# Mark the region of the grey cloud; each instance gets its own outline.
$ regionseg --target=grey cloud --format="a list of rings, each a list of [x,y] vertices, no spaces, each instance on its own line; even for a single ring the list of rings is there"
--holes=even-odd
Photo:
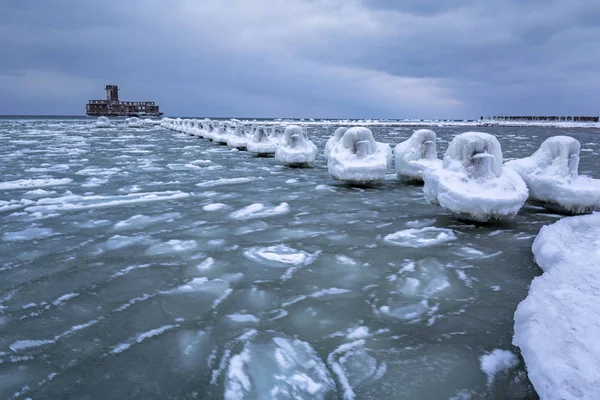
[[[38,113],[50,108],[64,114],[81,113],[86,100],[102,96],[102,82],[120,84],[124,98],[156,100],[170,114],[228,116],[400,117],[478,117],[483,114],[517,113],[522,114],[597,114],[600,85],[600,57],[594,49],[600,38],[600,4],[592,0],[522,2],[515,0],[480,2],[465,0],[456,2],[367,0],[361,1],[321,0],[301,1],[195,2],[187,0],[145,2],[91,1],[21,1],[0,5],[0,52],[7,56],[0,65],[0,82],[6,82],[4,94],[0,95],[0,113]],[[36,76],[46,88],[52,88],[52,81],[70,83],[72,99],[19,88],[27,83],[26,75]]]

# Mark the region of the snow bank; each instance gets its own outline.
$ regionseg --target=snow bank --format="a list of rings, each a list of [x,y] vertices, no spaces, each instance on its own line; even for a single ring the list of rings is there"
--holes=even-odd
[[[580,143],[576,139],[565,136],[557,136],[547,139],[533,155],[522,159],[509,161],[504,165],[514,170],[520,175],[528,186],[530,199],[539,202],[545,207],[551,210],[573,214],[582,214],[600,210],[600,180],[578,174]]]
[[[414,132],[409,139],[397,145],[394,149],[395,165],[397,176],[407,181],[423,182],[423,171],[430,167],[440,167],[441,161],[437,159],[436,140],[436,136],[435,132],[425,129],[421,129]]]
[[[273,156],[276,151],[278,146],[277,142],[271,140],[267,134],[264,126],[259,126],[255,128],[255,132],[249,139],[247,143],[247,150],[259,156]]]
[[[285,165],[295,167],[308,166],[315,160],[317,152],[317,148],[312,141],[309,140],[306,133],[301,127],[295,125],[291,125],[286,127],[283,138],[281,139],[280,144],[277,148],[275,153],[275,157],[277,161]]]
[[[338,127],[335,131],[332,137],[327,140],[324,151],[324,155],[326,159],[328,159],[332,149],[340,140],[344,134],[348,129],[347,127]]]
[[[246,150],[247,146],[248,139],[244,131],[244,125],[241,123],[237,123],[233,132],[229,137],[227,143],[228,147],[236,148],[242,150]]]
[[[502,166],[502,154],[501,147],[497,139],[492,135],[480,132],[467,132],[457,135],[451,142],[444,157],[442,167],[425,169],[423,176],[425,185],[423,189],[426,196],[432,204],[439,205],[463,219],[484,222],[494,219],[511,219],[516,215],[528,197],[527,186],[517,173]]]
[[[111,122],[110,121],[107,117],[103,116],[100,117],[99,116],[95,123],[96,127],[109,127],[111,126]]]
[[[565,218],[551,225],[543,227],[534,242],[532,248],[535,260],[544,273],[532,281],[527,298],[520,303],[514,315],[515,322],[513,344],[519,347],[526,364],[529,377],[541,399],[550,400],[600,399],[600,344],[598,337],[600,330],[600,227],[600,213],[590,215]]]
[[[332,149],[328,161],[328,169],[329,173],[334,179],[343,181],[351,184],[366,185],[383,181],[386,173],[391,164],[392,156],[391,148],[387,144],[376,142],[371,131],[363,127],[355,127],[347,130],[339,141]]]

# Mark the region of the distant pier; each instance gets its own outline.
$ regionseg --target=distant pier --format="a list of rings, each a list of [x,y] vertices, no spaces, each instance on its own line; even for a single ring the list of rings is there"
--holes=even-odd
[[[90,100],[86,106],[86,115],[91,116],[101,116],[112,117],[123,116],[127,117],[136,116],[161,116],[164,114],[159,110],[159,106],[150,101],[136,102],[119,100],[119,90],[117,85],[107,85],[105,89],[106,91],[106,100]]]

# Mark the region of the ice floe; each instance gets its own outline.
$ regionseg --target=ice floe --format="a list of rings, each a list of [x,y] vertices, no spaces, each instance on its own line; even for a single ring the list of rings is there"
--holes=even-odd
[[[526,364],[528,375],[541,399],[552,400],[600,399],[600,348],[598,340],[600,329],[600,310],[597,306],[600,300],[600,212],[590,215],[565,218],[541,229],[532,246],[535,261],[543,271],[542,275],[533,279],[527,297],[518,306],[514,316],[514,331],[513,344],[519,347]]]
[[[383,181],[388,170],[391,164],[392,156],[391,148],[387,144],[376,142],[371,131],[363,127],[355,127],[347,130],[339,141],[330,152],[328,160],[328,169],[329,173],[333,178],[350,184],[361,185],[367,185]]]
[[[311,399],[325,399],[335,388],[335,384],[325,365],[316,352],[309,344],[300,340],[278,335],[271,337],[257,337],[252,342],[246,343],[242,351],[230,358],[227,370],[224,398],[228,400],[237,400],[247,398],[261,398],[266,396],[270,398]]]
[[[481,356],[480,361],[482,371],[486,374],[488,386],[492,383],[497,374],[517,366],[519,362],[515,354],[507,350],[495,349],[494,350]]]
[[[451,241],[456,240],[456,236],[453,230],[445,228],[427,227],[422,228],[413,228],[404,230],[389,234],[384,237],[384,241],[398,246],[415,248],[432,246]]]
[[[11,181],[0,182],[0,190],[7,190],[22,189],[35,188],[55,186],[61,186],[66,185],[72,182],[72,179],[68,178],[55,179],[51,178],[44,179],[23,179]]]
[[[315,159],[318,150],[314,143],[308,139],[306,132],[301,127],[294,125],[290,125],[285,128],[284,136],[280,141],[280,143],[275,152],[275,159],[282,164],[293,167],[309,166]]]
[[[583,175],[579,175],[578,171],[580,148],[579,140],[566,136],[556,136],[545,140],[537,151],[529,157],[521,159],[508,161],[504,166],[515,171],[523,178],[529,190],[529,199],[538,202],[550,210],[573,214],[589,213],[593,211],[600,211],[600,180]]]
[[[439,205],[462,219],[483,222],[495,219],[511,219],[516,215],[527,199],[528,193],[527,186],[521,177],[511,169],[502,167],[502,151],[498,140],[492,135],[481,132],[467,132],[457,135],[451,142],[445,154],[442,167],[436,168],[429,168],[424,171],[424,193],[432,204]]]
[[[261,203],[255,203],[245,207],[232,213],[231,214],[231,218],[239,220],[244,220],[269,217],[281,215],[289,213],[290,209],[288,203],[283,202],[277,206],[271,207],[265,205]]]
[[[437,167],[441,166],[441,160],[437,159],[436,134],[431,130],[421,129],[414,132],[409,139],[397,145],[394,149],[395,168],[398,177],[408,181],[423,182],[423,171],[430,167]]]

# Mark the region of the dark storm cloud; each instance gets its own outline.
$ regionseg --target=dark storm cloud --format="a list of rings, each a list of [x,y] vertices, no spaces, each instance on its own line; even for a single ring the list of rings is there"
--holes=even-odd
[[[88,98],[102,98],[104,83],[119,83],[122,96],[132,100],[155,99],[168,114],[226,116],[425,117],[476,117],[487,114],[599,114],[600,58],[596,48],[600,38],[600,3],[593,1],[450,1],[321,0],[177,1],[24,1],[4,1],[0,6],[0,51],[4,56],[0,65],[0,113],[54,113],[81,114]]]

